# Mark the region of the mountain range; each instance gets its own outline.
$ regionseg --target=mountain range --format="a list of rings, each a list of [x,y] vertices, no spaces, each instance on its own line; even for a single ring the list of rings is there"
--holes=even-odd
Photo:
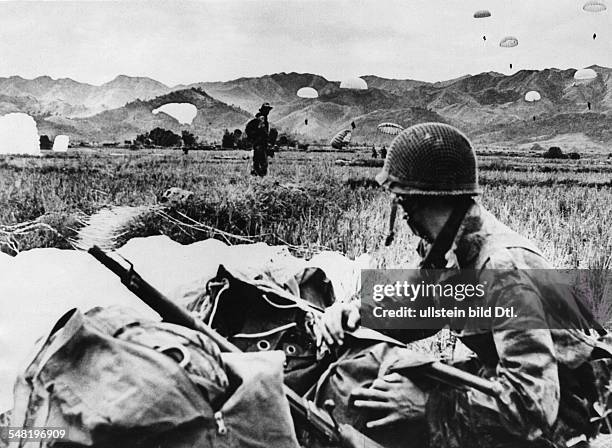
[[[39,133],[48,135],[67,134],[74,140],[95,141],[116,141],[129,140],[158,126],[177,131],[186,129],[207,141],[220,140],[224,129],[242,128],[263,102],[269,102],[275,107],[269,115],[272,125],[303,140],[325,142],[336,132],[355,123],[353,141],[379,144],[390,141],[389,137],[377,133],[376,125],[387,120],[405,126],[424,121],[443,121],[457,126],[480,143],[503,142],[523,143],[550,139],[567,133],[580,134],[600,145],[612,139],[612,68],[591,66],[599,75],[588,83],[576,83],[573,77],[575,69],[520,70],[511,75],[489,72],[433,83],[409,79],[397,80],[370,75],[361,77],[369,84],[365,91],[341,89],[339,83],[315,74],[299,73],[283,73],[219,82],[204,82],[171,87],[150,78],[120,75],[110,82],[97,86],[78,82],[68,78],[54,79],[44,76],[29,80],[16,76],[0,79],[0,115],[11,112],[27,112],[38,122]],[[199,109],[192,125],[183,125],[165,113],[153,114],[151,110],[170,102],[189,102]],[[319,91],[319,99],[307,99],[296,97],[297,90],[307,85]],[[523,95],[530,90],[537,90],[543,99],[536,102],[526,102]]]

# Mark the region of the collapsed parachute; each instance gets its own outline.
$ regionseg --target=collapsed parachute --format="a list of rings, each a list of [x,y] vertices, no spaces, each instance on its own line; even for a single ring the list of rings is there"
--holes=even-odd
[[[541,96],[539,92],[535,91],[531,90],[533,91],[528,91],[525,95],[525,101],[530,102],[535,102],[541,100]]]
[[[361,90],[367,90],[368,87],[366,81],[361,78],[357,77],[351,77],[342,80],[340,84],[340,88],[346,89]]]
[[[330,144],[334,149],[341,149],[350,142],[352,135],[352,131],[349,129],[344,129],[339,132],[331,139]]]
[[[40,143],[36,123],[32,117],[24,113],[10,113],[0,117],[0,154],[40,154]]]
[[[397,135],[404,129],[401,125],[393,123],[387,122],[383,123],[381,123],[377,126],[377,130],[382,133],[384,134],[393,135]]]
[[[297,96],[301,98],[305,98],[310,99],[318,98],[318,93],[314,88],[310,87],[301,87],[297,92]]]
[[[68,151],[69,137],[65,135],[57,135],[54,140],[53,146],[52,149],[54,152],[64,152]]]

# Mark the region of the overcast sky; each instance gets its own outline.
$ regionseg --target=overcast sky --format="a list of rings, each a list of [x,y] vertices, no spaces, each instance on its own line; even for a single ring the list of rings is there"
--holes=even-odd
[[[0,0],[0,76],[19,75],[28,78],[44,75],[66,77],[95,84],[107,82],[119,74],[151,77],[169,85],[293,71],[316,73],[334,81],[353,75],[374,74],[385,77],[434,81],[492,70],[508,74],[523,68],[527,69],[582,67],[594,64],[612,67],[612,35],[610,11],[595,14],[582,11],[583,0],[280,0],[149,1],[8,2]],[[499,47],[499,41],[506,35],[517,36],[520,46],[509,49]],[[490,9],[492,18],[476,20],[472,16],[477,9]]]

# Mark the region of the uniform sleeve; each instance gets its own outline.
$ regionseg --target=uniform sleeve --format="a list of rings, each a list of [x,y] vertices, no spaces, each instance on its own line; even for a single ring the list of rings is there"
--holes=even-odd
[[[491,441],[506,437],[512,440],[513,436],[520,440],[532,440],[546,434],[556,420],[559,407],[560,391],[556,360],[552,336],[545,323],[536,323],[543,318],[542,302],[535,291],[528,286],[517,284],[497,291],[496,303],[515,307],[519,317],[494,322],[492,335],[498,360],[494,374],[489,379],[498,384],[500,392],[496,399],[474,390],[463,392],[438,389],[432,392],[428,405],[428,417],[433,433],[444,434],[448,440],[457,440],[461,442],[458,446],[467,446],[471,437],[483,438],[492,437]],[[443,415],[450,409],[455,413],[458,424],[451,430]],[[441,446],[453,446],[441,442]]]

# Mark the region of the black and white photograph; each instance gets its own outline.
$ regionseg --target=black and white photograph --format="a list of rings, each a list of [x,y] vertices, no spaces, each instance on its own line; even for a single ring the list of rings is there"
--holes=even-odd
[[[0,0],[0,448],[612,448],[612,2],[603,0]]]

